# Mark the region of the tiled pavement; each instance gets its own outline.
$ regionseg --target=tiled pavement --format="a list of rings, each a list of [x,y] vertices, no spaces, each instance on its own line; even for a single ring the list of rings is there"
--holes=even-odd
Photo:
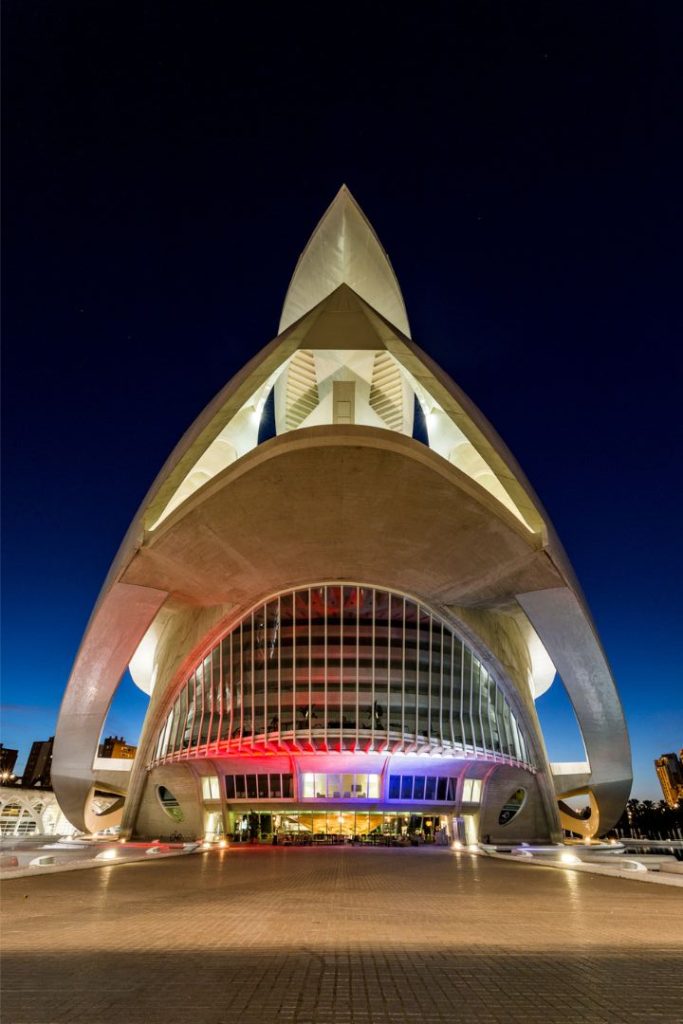
[[[683,892],[669,887],[494,861],[445,850],[324,848],[226,850],[165,861],[14,880],[3,885],[3,1024],[257,1024],[387,1024],[460,1021],[472,1024],[679,1024],[683,1021]]]

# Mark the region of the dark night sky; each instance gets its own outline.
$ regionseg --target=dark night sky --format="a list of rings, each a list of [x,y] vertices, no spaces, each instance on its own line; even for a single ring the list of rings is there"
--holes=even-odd
[[[49,736],[80,636],[110,562],[142,497],[172,447],[214,393],[276,332],[281,303],[298,254],[341,182],[349,184],[389,252],[405,296],[414,337],[469,393],[515,453],[547,508],[581,579],[620,687],[633,738],[637,796],[660,797],[651,758],[683,745],[681,554],[681,126],[680,3],[422,3],[400,16],[397,4],[251,6],[251,16],[230,3],[193,4],[4,0],[4,354],[3,743],[21,748],[20,766],[32,739]],[[581,757],[560,684],[538,703],[553,759]],[[145,701],[128,681],[114,704],[109,725],[134,741]]]

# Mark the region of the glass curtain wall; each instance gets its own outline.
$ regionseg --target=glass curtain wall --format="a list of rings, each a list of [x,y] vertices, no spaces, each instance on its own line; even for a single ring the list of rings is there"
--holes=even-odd
[[[228,833],[234,842],[272,842],[275,836],[278,844],[310,845],[353,841],[381,845],[396,845],[413,838],[434,843],[440,831],[448,828],[448,817],[442,814],[402,813],[363,811],[349,812],[322,810],[307,812],[303,811],[263,810],[247,809],[228,813]]]
[[[360,586],[328,584],[282,593],[246,615],[199,663],[177,696],[159,732],[152,760],[159,761],[185,752],[274,750],[398,752],[489,753],[517,763],[531,764],[529,746],[504,695],[489,672],[453,628],[417,601],[389,591]]]

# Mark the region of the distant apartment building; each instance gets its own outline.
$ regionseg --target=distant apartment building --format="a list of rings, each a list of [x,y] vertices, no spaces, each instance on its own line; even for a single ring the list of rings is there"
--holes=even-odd
[[[0,777],[4,782],[13,775],[16,762],[18,755],[18,750],[4,747],[4,744],[0,743]]]
[[[33,741],[22,778],[22,785],[27,788],[51,788],[51,774],[54,737],[46,741]]]
[[[98,751],[98,757],[103,758],[134,759],[138,747],[127,744],[123,737],[111,736],[106,738],[99,746]]]
[[[678,757],[674,752],[661,755],[654,763],[665,800],[670,807],[674,807],[683,800],[683,748]]]

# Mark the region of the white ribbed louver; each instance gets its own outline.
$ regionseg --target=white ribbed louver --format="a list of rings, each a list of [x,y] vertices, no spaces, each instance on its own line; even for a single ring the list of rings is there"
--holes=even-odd
[[[403,384],[399,366],[388,352],[382,351],[375,354],[369,401],[371,407],[390,429],[398,431],[403,430]]]
[[[287,372],[286,397],[286,427],[288,431],[298,428],[305,419],[319,404],[319,395],[315,360],[312,352],[307,350],[299,350],[291,359]]]

